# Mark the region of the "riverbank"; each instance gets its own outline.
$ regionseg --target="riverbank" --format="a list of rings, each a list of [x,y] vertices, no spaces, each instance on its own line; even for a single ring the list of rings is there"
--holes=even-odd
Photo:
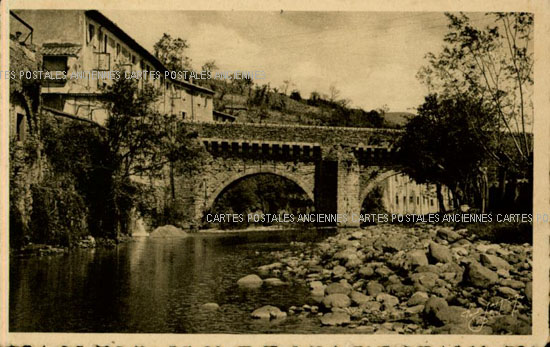
[[[58,255],[67,253],[74,249],[105,248],[113,248],[122,243],[130,242],[134,240],[131,236],[126,235],[122,235],[115,239],[107,238],[95,238],[92,236],[88,236],[74,243],[70,246],[55,245],[30,243],[18,249],[10,249],[10,255],[17,257],[44,256]]]
[[[439,333],[462,334],[530,334],[532,318],[532,247],[529,243],[517,244],[492,243],[480,239],[466,229],[453,230],[449,227],[424,224],[407,227],[392,225],[377,225],[361,229],[343,230],[312,247],[302,245],[274,254],[276,262],[258,267],[257,272],[262,278],[280,278],[284,281],[301,281],[310,288],[313,306],[308,302],[285,310],[288,315],[300,314],[316,319],[319,325],[340,325],[370,333],[417,333],[426,334]]]

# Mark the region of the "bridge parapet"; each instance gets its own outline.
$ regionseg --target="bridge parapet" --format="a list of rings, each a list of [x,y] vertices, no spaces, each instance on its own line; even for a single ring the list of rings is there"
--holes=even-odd
[[[186,121],[185,124],[190,131],[196,131],[201,138],[209,138],[246,141],[263,141],[283,143],[309,143],[321,146],[330,146],[337,145],[355,148],[368,147],[374,146],[391,148],[401,134],[402,130],[390,129],[365,128],[297,125],[249,123],[220,123],[192,122]]]

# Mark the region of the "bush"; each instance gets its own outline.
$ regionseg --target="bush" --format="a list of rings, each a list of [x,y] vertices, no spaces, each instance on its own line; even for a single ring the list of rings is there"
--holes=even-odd
[[[489,241],[492,243],[498,243],[519,244],[528,243],[532,245],[533,239],[533,229],[532,224],[528,223],[478,223],[462,225],[461,226],[467,228],[469,233],[476,235],[478,238]],[[457,225],[455,228],[460,226]]]
[[[87,222],[86,224],[87,210],[83,198],[75,189],[71,181],[64,178],[54,177],[46,178],[43,182],[31,186],[32,198],[32,207],[30,229],[30,238],[33,242],[69,246],[80,239],[87,234]]]

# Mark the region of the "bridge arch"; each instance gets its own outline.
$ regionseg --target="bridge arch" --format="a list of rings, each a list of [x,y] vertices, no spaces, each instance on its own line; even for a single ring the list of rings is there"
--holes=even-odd
[[[208,211],[213,207],[217,198],[233,184],[252,176],[267,174],[278,176],[286,179],[296,184],[308,197],[313,204],[315,202],[313,188],[311,187],[305,182],[298,177],[290,173],[274,170],[267,168],[258,168],[256,169],[248,170],[245,172],[238,173],[233,175],[221,182],[218,186],[206,199],[203,211]]]
[[[378,185],[391,177],[392,177],[399,174],[399,172],[394,170],[389,170],[384,172],[383,172],[377,176],[366,185],[361,191],[359,197],[359,206],[362,206],[368,194]]]

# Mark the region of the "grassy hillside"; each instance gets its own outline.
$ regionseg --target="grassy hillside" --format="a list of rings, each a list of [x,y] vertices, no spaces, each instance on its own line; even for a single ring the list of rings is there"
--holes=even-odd
[[[361,127],[377,127],[398,128],[403,126],[412,114],[403,112],[391,112],[385,113],[379,110],[366,111],[362,109],[348,107],[345,100],[328,100],[328,97],[314,93],[305,99],[295,90],[287,95],[268,85],[258,86],[247,80],[224,81],[220,80],[208,80],[205,85],[215,91],[214,105],[216,110],[231,114],[237,117],[239,122],[317,125]]]

